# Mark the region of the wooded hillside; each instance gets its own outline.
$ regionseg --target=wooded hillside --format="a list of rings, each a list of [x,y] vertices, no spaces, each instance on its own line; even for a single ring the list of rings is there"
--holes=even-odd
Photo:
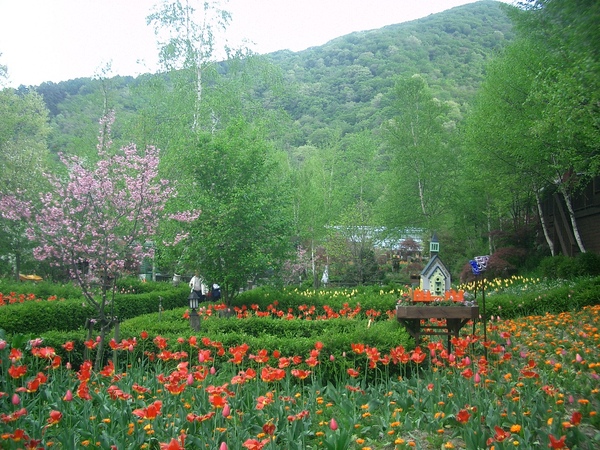
[[[235,292],[249,280],[271,273],[288,283],[311,276],[316,286],[326,266],[332,279],[350,283],[382,282],[394,271],[391,253],[420,255],[413,238],[417,234],[425,244],[435,231],[440,241],[440,254],[455,276],[474,255],[496,255],[496,269],[505,274],[562,251],[573,255],[600,248],[589,221],[591,202],[582,197],[600,174],[600,63],[598,59],[600,4],[593,1],[525,0],[518,9],[495,1],[480,1],[414,21],[339,37],[324,45],[299,52],[282,51],[260,56],[239,48],[225,61],[216,61],[206,49],[212,47],[203,21],[181,21],[189,29],[163,47],[161,72],[132,78],[102,76],[2,91],[7,120],[0,141],[6,168],[25,144],[36,159],[36,173],[54,172],[57,153],[76,156],[90,164],[97,163],[98,120],[114,110],[116,119],[111,130],[115,148],[134,142],[141,148],[150,145],[160,148],[160,175],[174,183],[180,195],[170,200],[164,212],[203,211],[199,218],[175,247],[157,245],[156,264],[164,274],[202,268],[206,275]],[[31,260],[31,244],[23,239],[23,224],[5,222],[7,232],[0,239],[3,252]],[[33,202],[44,183],[28,183],[25,168],[20,174],[0,180],[0,184],[28,193]],[[166,242],[183,230],[162,225],[154,242]],[[560,221],[544,210],[549,194],[561,216]],[[42,101],[48,106],[22,127],[23,111],[43,110]],[[171,28],[174,23],[153,17],[155,27]],[[419,268],[405,262],[405,276]],[[578,222],[588,216],[580,233]]]

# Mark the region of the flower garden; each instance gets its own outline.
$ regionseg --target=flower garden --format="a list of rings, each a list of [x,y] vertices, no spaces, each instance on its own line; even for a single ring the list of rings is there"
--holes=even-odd
[[[67,340],[58,346],[48,346],[42,337],[0,334],[0,447],[8,449],[279,449],[504,449],[509,448],[596,449],[600,444],[600,306],[588,306],[574,311],[503,319],[496,309],[488,323],[486,342],[479,322],[473,332],[452,339],[452,350],[449,354],[442,339],[431,337],[416,347],[407,342],[391,344],[384,349],[358,340],[339,348],[331,335],[338,333],[341,319],[346,328],[352,322],[366,334],[380,326],[397,327],[397,333],[403,333],[392,311],[367,309],[359,304],[338,308],[302,305],[283,308],[274,300],[264,309],[256,305],[236,308],[235,316],[224,320],[218,316],[224,305],[209,304],[202,312],[202,330],[195,336],[188,331],[177,337],[143,331],[130,335],[125,322],[122,328],[123,338],[111,340],[109,357],[101,370],[92,369],[96,340],[85,341],[87,359],[75,358],[75,342]],[[222,320],[232,333],[253,321],[298,324],[293,339],[300,340],[298,329],[317,322],[328,330],[303,353],[289,353],[290,345],[277,349],[264,337],[265,346],[232,339],[226,342],[211,334],[210,322]],[[162,326],[187,326],[185,307],[173,311]],[[7,300],[2,308],[16,307]]]

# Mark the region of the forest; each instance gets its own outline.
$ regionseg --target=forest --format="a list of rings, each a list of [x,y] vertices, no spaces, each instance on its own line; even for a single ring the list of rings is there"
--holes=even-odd
[[[542,258],[561,252],[548,231],[541,212],[545,197],[555,193],[564,201],[580,254],[590,250],[578,230],[572,201],[599,176],[600,134],[600,6],[592,0],[525,0],[517,7],[485,0],[405,23],[339,37],[320,47],[258,55],[243,48],[229,49],[227,60],[214,60],[218,34],[212,31],[227,27],[227,15],[218,15],[218,9],[159,11],[148,18],[149,24],[164,31],[160,55],[162,71],[137,77],[99,76],[0,90],[0,274],[34,273],[57,281],[65,278],[64,267],[52,265],[29,231],[38,216],[49,215],[43,195],[79,167],[93,167],[123,149],[157,148],[161,159],[156,172],[173,187],[173,195],[155,212],[145,240],[131,244],[151,248],[151,258],[129,262],[128,269],[155,275],[190,274],[199,269],[207,279],[220,281],[226,292],[234,293],[254,281],[318,285],[326,268],[331,282],[350,285],[408,281],[412,271],[417,271],[434,233],[440,239],[440,255],[456,278],[475,255],[494,255],[498,275],[537,265]],[[196,220],[174,222],[167,219],[179,212],[199,213]],[[19,216],[15,197],[32,208]],[[81,265],[88,261],[84,253],[72,260]],[[86,226],[94,228],[94,221],[88,216]]]

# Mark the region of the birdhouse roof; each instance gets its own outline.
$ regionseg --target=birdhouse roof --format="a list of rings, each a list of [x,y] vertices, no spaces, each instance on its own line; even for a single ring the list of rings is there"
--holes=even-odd
[[[450,272],[442,261],[436,253],[429,261],[425,267],[421,272],[421,276],[428,277],[434,272],[436,268],[440,268],[446,277],[450,277]]]

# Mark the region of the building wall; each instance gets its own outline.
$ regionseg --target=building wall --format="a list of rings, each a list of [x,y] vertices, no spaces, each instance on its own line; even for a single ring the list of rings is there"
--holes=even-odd
[[[573,205],[579,232],[586,250],[600,254],[600,177],[596,177],[577,195],[573,197]],[[542,206],[543,213],[552,239],[554,243],[556,252],[569,256],[574,256],[580,252],[576,242],[564,200],[559,193],[548,190],[545,195]]]

